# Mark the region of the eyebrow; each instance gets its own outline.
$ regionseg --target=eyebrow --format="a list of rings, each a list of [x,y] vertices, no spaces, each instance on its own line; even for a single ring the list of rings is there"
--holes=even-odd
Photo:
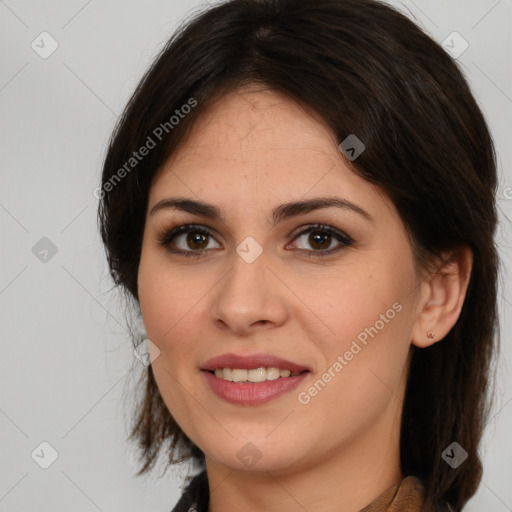
[[[311,199],[284,203],[273,209],[272,214],[273,226],[286,219],[308,213],[316,210],[334,207],[352,211],[357,213],[370,222],[375,222],[374,218],[366,211],[359,206],[345,199],[329,196],[327,197],[319,197]],[[168,210],[178,210],[220,221],[225,223],[225,220],[219,207],[212,204],[197,200],[181,197],[167,198],[160,201],[151,208],[150,215],[153,215],[159,211]]]

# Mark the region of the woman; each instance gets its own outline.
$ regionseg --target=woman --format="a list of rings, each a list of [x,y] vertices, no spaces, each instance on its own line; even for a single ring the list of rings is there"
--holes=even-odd
[[[495,350],[497,255],[494,243],[496,171],[493,144],[486,123],[459,69],[444,50],[406,17],[385,4],[370,0],[231,0],[202,12],[173,36],[139,84],[112,137],[103,169],[99,218],[111,274],[140,310],[151,354],[144,395],[130,434],[141,450],[141,474],[150,470],[161,451],[166,450],[170,464],[191,458],[201,468],[173,511],[263,510],[382,511],[459,511],[477,490],[483,469],[477,452],[487,412],[490,363]]]

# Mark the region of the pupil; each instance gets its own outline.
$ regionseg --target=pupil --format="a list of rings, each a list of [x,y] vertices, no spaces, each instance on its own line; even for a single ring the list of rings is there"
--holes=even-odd
[[[330,235],[325,233],[321,234],[316,234],[311,233],[310,239],[311,237],[310,243],[314,248],[315,244],[319,244],[323,247],[316,247],[320,249],[325,249],[329,247],[330,243]],[[323,245],[322,243],[322,238],[324,241]],[[326,239],[327,240],[327,244],[325,244]],[[315,232],[318,233],[322,233],[320,232]]]
[[[200,245],[205,243],[206,235],[205,235],[201,233],[189,233],[188,237],[187,238],[187,242],[191,248],[196,249],[200,249],[203,247],[196,247],[195,245],[196,243]]]

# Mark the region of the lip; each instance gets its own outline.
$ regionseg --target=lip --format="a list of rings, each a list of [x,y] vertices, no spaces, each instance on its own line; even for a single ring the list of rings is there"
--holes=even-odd
[[[204,363],[201,369],[206,381],[213,392],[225,401],[236,404],[255,405],[265,403],[293,390],[310,374],[311,370],[307,367],[273,355],[267,354],[240,355],[228,353],[213,358]],[[247,369],[259,368],[260,367],[275,367],[284,370],[288,370],[292,373],[303,372],[298,375],[255,383],[241,382],[233,382],[218,378],[211,372],[218,368]]]
[[[309,374],[308,370],[296,376],[255,383],[241,382],[233,382],[218,378],[209,371],[203,370],[202,372],[211,390],[218,396],[224,400],[234,404],[255,405],[268,402],[295,389]]]
[[[262,367],[275,367],[281,369],[288,370],[292,373],[297,372],[301,372],[305,370],[311,371],[308,367],[268,354],[258,354],[243,356],[231,353],[227,353],[213,358],[204,363],[201,369],[208,371],[213,371],[218,368],[247,369],[252,369]]]

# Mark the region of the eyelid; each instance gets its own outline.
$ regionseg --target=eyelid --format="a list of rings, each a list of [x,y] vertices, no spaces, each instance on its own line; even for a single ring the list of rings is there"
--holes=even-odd
[[[316,230],[325,232],[334,235],[338,236],[348,243],[353,243],[354,241],[350,236],[343,231],[335,227],[325,223],[309,223],[301,226],[292,232],[288,237],[293,237],[293,241],[297,239],[298,237],[308,233],[308,232]],[[296,231],[296,234],[292,234]]]
[[[213,233],[218,233],[214,229],[204,225],[187,223],[180,223],[163,229],[160,235],[157,235],[158,242],[162,245],[167,245],[171,243],[176,237],[189,232],[197,232],[202,233],[209,236],[217,241]]]

